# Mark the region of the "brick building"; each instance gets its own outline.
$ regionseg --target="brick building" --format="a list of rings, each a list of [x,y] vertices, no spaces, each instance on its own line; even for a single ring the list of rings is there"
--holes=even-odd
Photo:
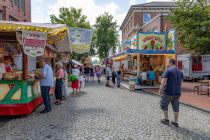
[[[30,22],[31,20],[31,0],[0,0],[0,20],[15,21],[19,21]]]
[[[141,27],[139,29],[140,32],[167,32],[174,27],[172,26],[171,22],[167,19],[168,14],[165,14],[161,13],[157,15],[153,18],[147,23],[145,24]],[[186,53],[186,50],[185,50],[181,47],[179,42],[177,42],[176,45],[176,54],[182,54]]]
[[[138,31],[144,27],[144,29],[147,30],[151,31],[151,28],[150,30],[148,26],[147,29],[146,29],[145,24],[149,23],[152,20],[157,19],[153,22],[157,22],[159,20],[161,23],[164,22],[162,17],[158,17],[158,15],[168,15],[171,11],[172,9],[176,8],[176,3],[174,2],[149,2],[151,3],[140,4],[131,6],[120,28],[121,31],[122,29],[122,41],[123,41],[130,38]],[[156,27],[154,24],[154,31],[159,29],[162,31],[164,27],[162,26]]]

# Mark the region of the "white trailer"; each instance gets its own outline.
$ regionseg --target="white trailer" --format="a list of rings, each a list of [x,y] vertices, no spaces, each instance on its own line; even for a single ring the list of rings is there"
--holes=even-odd
[[[186,54],[182,55],[178,55],[177,58],[177,65],[178,69],[179,69],[183,72],[184,78],[184,79],[188,80],[199,79],[210,79],[210,55],[192,56],[194,55],[189,54]]]

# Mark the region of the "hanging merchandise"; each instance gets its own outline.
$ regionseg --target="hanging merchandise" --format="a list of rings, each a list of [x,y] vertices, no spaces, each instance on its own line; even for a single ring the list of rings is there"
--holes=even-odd
[[[72,51],[78,53],[78,54],[82,54],[88,52],[89,52],[92,38],[92,33],[94,32],[90,29],[76,28],[70,28],[69,30],[69,34],[70,42],[72,47]]]

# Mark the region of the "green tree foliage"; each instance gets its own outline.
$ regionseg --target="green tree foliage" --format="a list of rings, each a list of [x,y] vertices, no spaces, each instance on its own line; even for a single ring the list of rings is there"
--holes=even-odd
[[[195,54],[203,54],[210,53],[210,6],[208,2],[208,0],[177,0],[177,5],[178,7],[174,10],[173,10],[171,15],[169,18],[172,22],[173,26],[176,28],[177,34],[178,39],[182,46],[188,50]]]
[[[96,34],[96,40],[95,44],[97,49],[97,54],[98,54],[100,59],[106,58],[108,54],[109,49],[112,47],[114,48],[116,46],[117,42],[117,25],[116,21],[113,21],[113,16],[108,13],[105,13],[96,18],[96,24],[94,25]]]
[[[59,24],[65,24],[69,27],[73,27],[86,28],[91,28],[91,27],[88,21],[87,22],[87,17],[84,15],[82,15],[82,9],[77,9],[72,7],[68,8],[63,7],[59,9],[59,15],[57,16],[53,14],[54,15],[50,15],[51,21],[52,23]],[[82,57],[87,57],[89,55],[95,55],[94,49],[93,47],[95,46],[91,45],[90,52],[88,53],[82,54],[80,55],[73,52],[71,55],[71,59],[81,60]]]
[[[68,8],[63,7],[59,9],[59,13],[58,17],[53,14],[54,15],[50,15],[51,21],[52,23],[56,23],[65,24],[70,27],[75,27],[86,28],[90,28],[90,25],[88,21],[86,21],[87,19],[88,18],[84,15],[82,15],[82,9],[77,9],[72,7]]]

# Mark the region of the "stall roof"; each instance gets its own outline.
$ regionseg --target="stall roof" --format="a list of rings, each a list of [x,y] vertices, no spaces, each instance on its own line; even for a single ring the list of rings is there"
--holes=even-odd
[[[0,21],[0,31],[15,31],[23,29],[26,30],[32,30],[30,29],[38,30],[47,29],[47,31],[49,31],[61,29],[65,29],[68,27],[64,24],[58,24],[42,23],[36,23],[26,22],[22,22],[6,21]]]
[[[66,25],[64,24],[56,24],[40,23],[22,22],[4,21],[0,21],[0,32],[13,33],[20,30],[34,31],[41,32],[46,32],[48,35],[48,43],[54,46],[55,46],[57,52],[71,52],[69,39],[67,31],[68,29]]]
[[[129,49],[116,55],[111,58],[115,58],[126,54],[137,54],[150,55],[157,54],[155,55],[161,54],[159,55],[166,54],[175,54],[174,50],[143,50],[133,49]]]

